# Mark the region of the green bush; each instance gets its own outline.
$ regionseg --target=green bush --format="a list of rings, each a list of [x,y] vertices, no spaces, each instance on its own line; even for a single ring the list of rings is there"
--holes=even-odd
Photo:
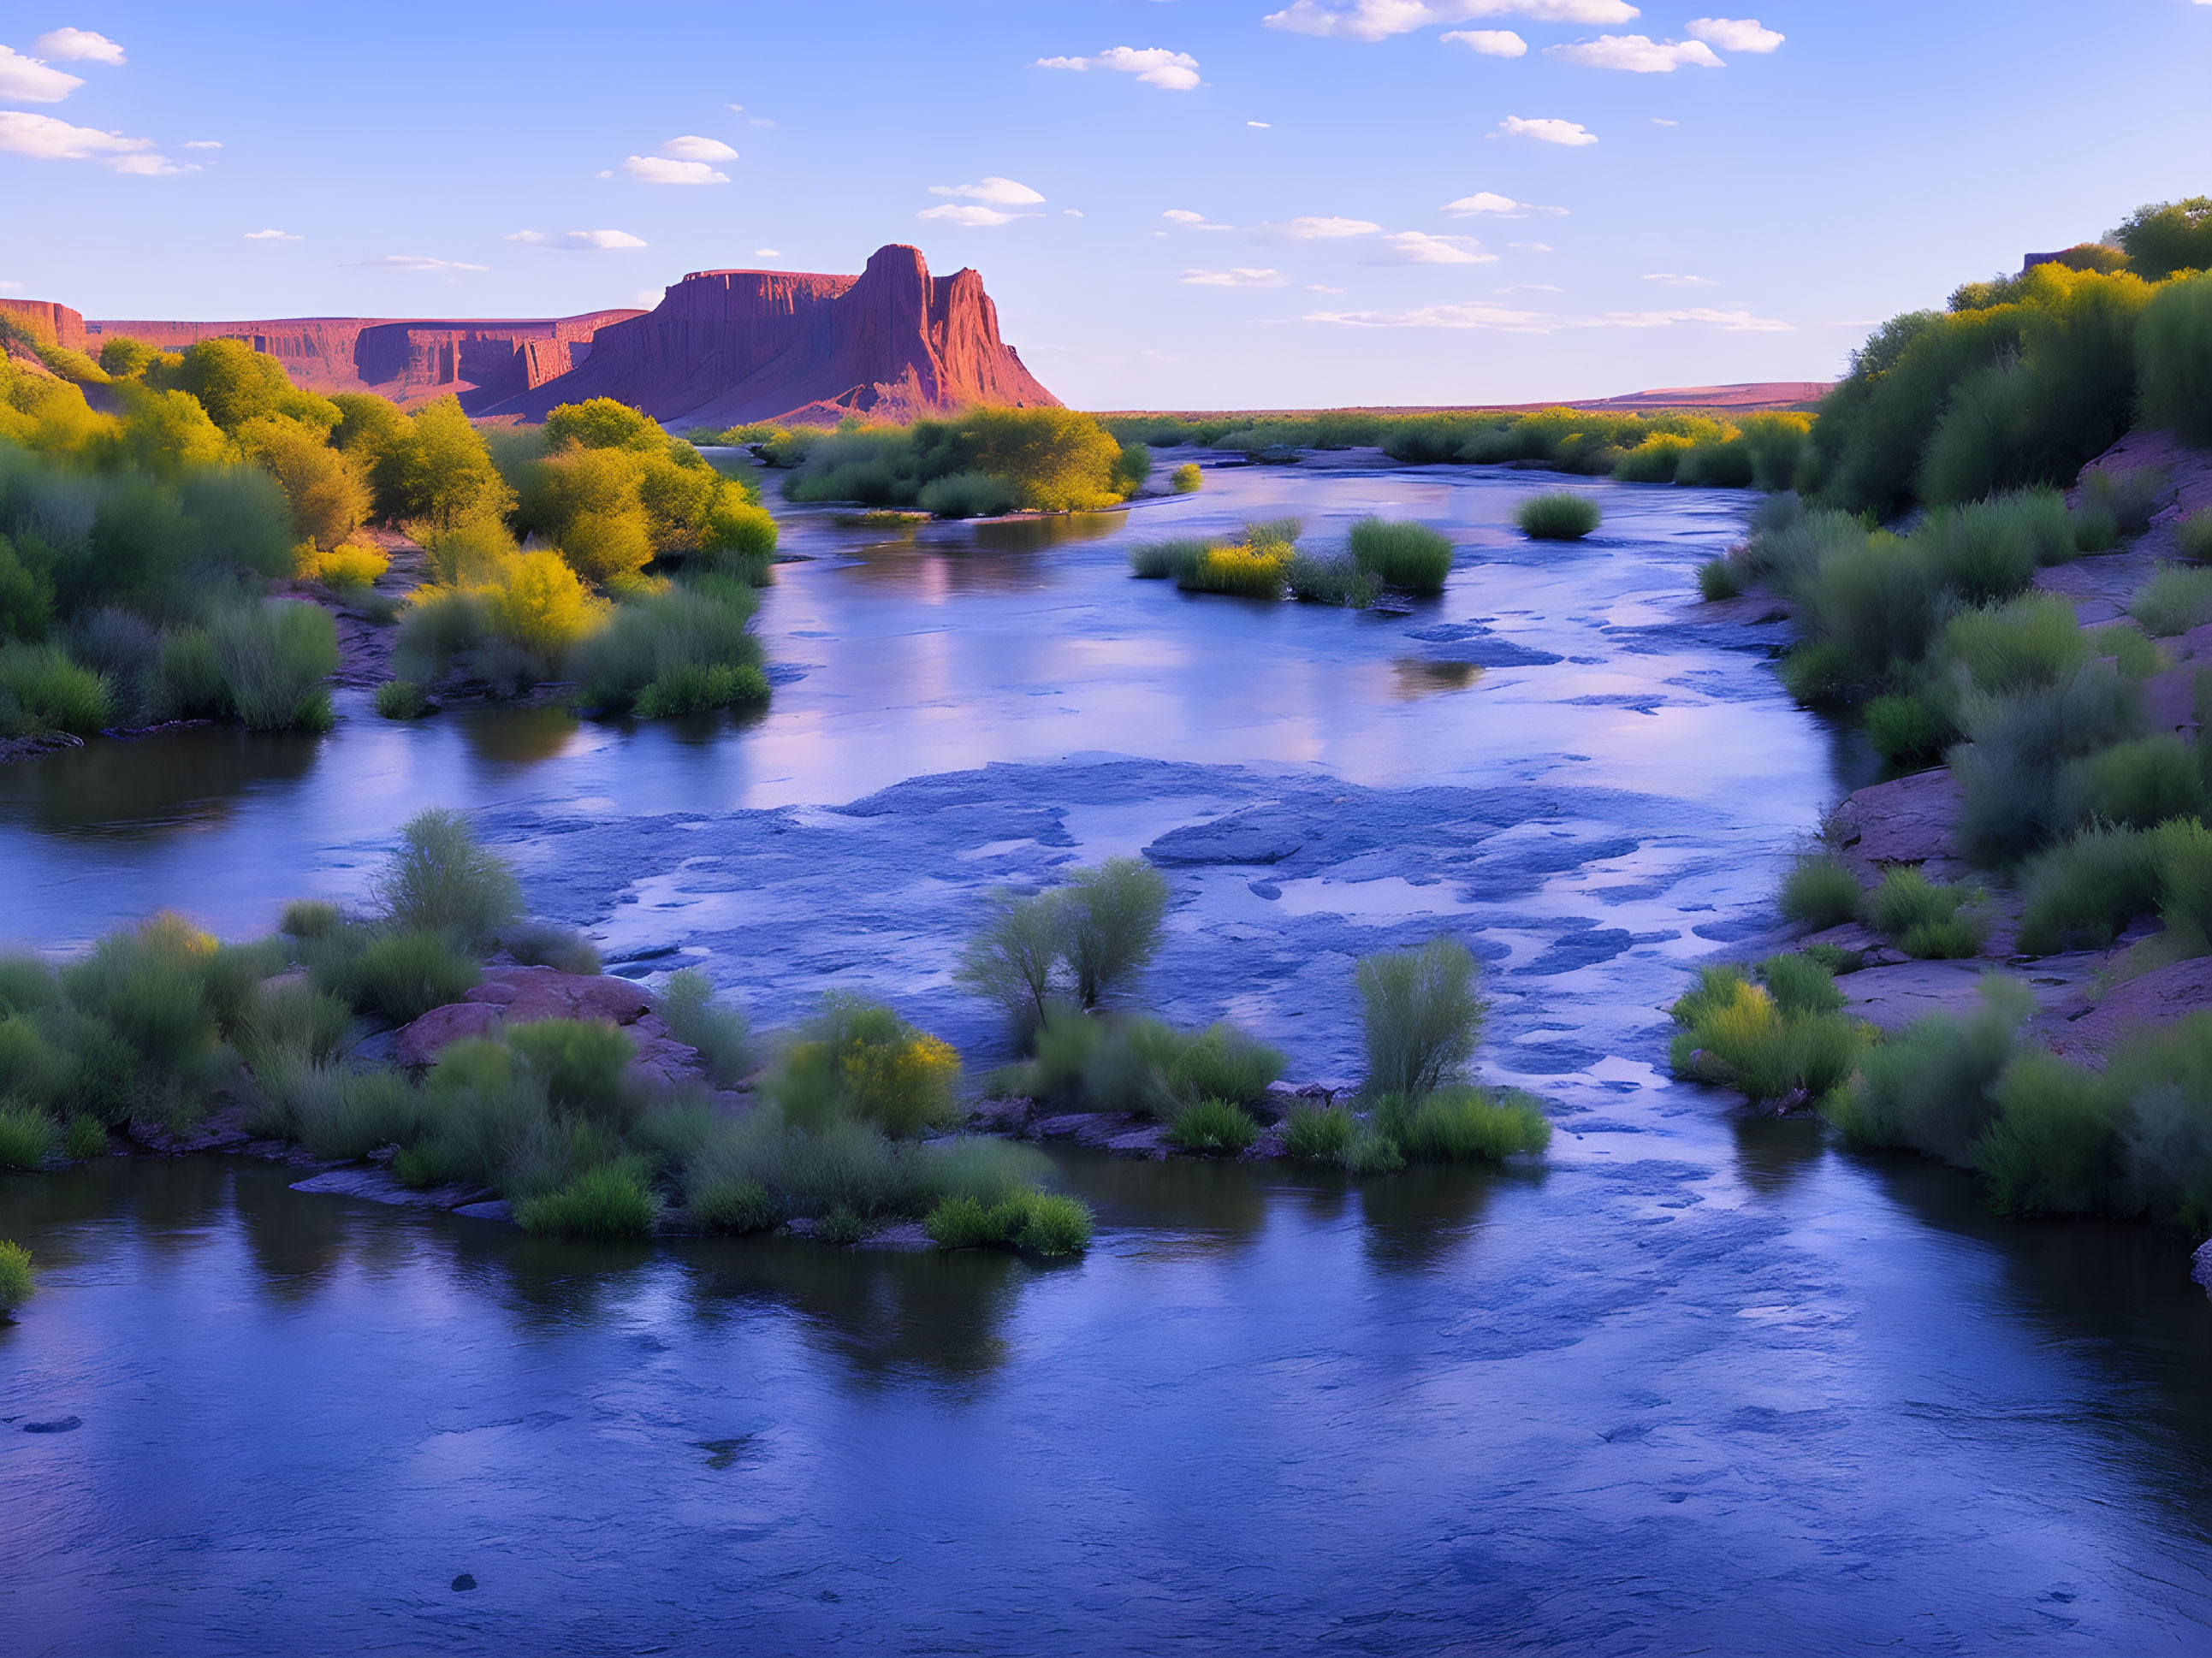
[[[943,519],[961,519],[998,516],[1013,507],[1013,493],[1000,481],[976,471],[966,471],[936,479],[921,486],[915,497],[916,506]]]
[[[776,1226],[785,1218],[780,1206],[760,1181],[748,1179],[703,1181],[687,1188],[686,1201],[695,1217],[711,1231],[739,1234],[763,1231]]]
[[[70,1080],[70,1067],[64,1056],[54,1049],[32,1017],[9,1015],[0,1017],[0,1078],[16,1103],[49,1108],[62,1104]]]
[[[631,708],[637,718],[648,720],[705,714],[727,708],[763,705],[771,699],[772,689],[763,670],[750,665],[705,665],[684,662],[672,668],[639,693]]]
[[[2136,334],[2136,347],[2142,419],[2146,424],[2169,428],[2196,442],[2212,441],[2212,275],[2199,275],[2162,286],[2147,306]]]
[[[2177,530],[2177,550],[2181,558],[2197,564],[2212,563],[2212,508],[2199,508],[2181,519]]]
[[[1356,1139],[1345,1154],[1344,1162],[1347,1172],[1357,1177],[1379,1176],[1395,1173],[1405,1168],[1406,1157],[1395,1139],[1370,1130]]]
[[[786,1121],[797,1127],[822,1132],[846,1120],[876,1125],[892,1135],[909,1136],[950,1125],[959,1114],[952,1089],[959,1074],[959,1059],[949,1045],[908,1025],[889,1008],[847,993],[835,992],[824,997],[823,1011],[782,1056],[763,1086]]]
[[[2200,1233],[2212,1225],[2212,1019],[2195,1012],[2166,1025],[2148,1027],[2124,1036],[2108,1054],[2106,1077],[2112,1098],[2127,1102],[2118,1127],[2118,1179],[2111,1200],[2119,1212],[2179,1220]]]
[[[33,1293],[34,1286],[29,1250],[10,1241],[0,1240],[0,1312],[10,1312],[23,1306]]]
[[[1736,969],[1703,969],[1698,986],[1673,1006],[1672,1015],[1681,1028],[1670,1046],[1670,1066],[1676,1073],[1737,1090],[1753,1101],[1803,1096],[1822,1098],[1849,1078],[1865,1039],[1863,1026],[1839,1014],[1786,1009],[1765,989],[1746,981]]]
[[[1950,920],[1968,894],[1955,885],[1929,882],[1919,868],[1901,866],[1889,869],[1881,884],[1864,897],[1863,918],[1869,926],[1893,940],[1917,926]]]
[[[1182,1106],[1176,1114],[1166,1134],[1170,1142],[1185,1151],[1210,1155],[1240,1155],[1258,1139],[1258,1125],[1242,1106],[1221,1100],[1201,1099]]]
[[[1847,1001],[1844,993],[1836,985],[1832,969],[1806,953],[1788,953],[1770,957],[1758,964],[1756,973],[1784,1013],[1826,1014],[1840,1011]]]
[[[970,1195],[953,1195],[941,1199],[929,1212],[924,1223],[926,1232],[940,1248],[998,1248],[1021,1249],[1049,1256],[1080,1253],[1089,1246],[1093,1224],[1090,1210],[1078,1199],[1066,1195],[1023,1191],[991,1204]]]
[[[558,1189],[521,1200],[514,1206],[517,1223],[527,1232],[567,1236],[611,1239],[650,1237],[662,1206],[639,1169],[619,1162],[581,1170]]]
[[[2147,843],[2158,887],[2160,911],[2170,929],[2195,929],[2192,944],[2198,938],[2212,939],[2212,830],[2195,821],[2178,820],[2159,824],[2148,834]]]
[[[1742,568],[1735,561],[1724,557],[1708,560],[1698,567],[1697,579],[1701,598],[1709,602],[1717,602],[1739,597],[1745,590]]]
[[[343,1043],[351,1025],[352,1010],[342,999],[317,989],[305,979],[291,978],[260,983],[241,1017],[235,1039],[241,1054],[256,1070],[269,1063],[325,1061],[335,1054]]]
[[[1388,1131],[1409,1160],[1430,1163],[1498,1161],[1516,1152],[1540,1152],[1549,1143],[1552,1127],[1540,1111],[1522,1098],[1493,1103],[1477,1088],[1458,1087],[1443,1090],[1421,1099],[1408,1110],[1381,1114],[1393,1118]]]
[[[1808,708],[1829,705],[1847,700],[1869,677],[1868,671],[1847,647],[1827,641],[1817,641],[1796,645],[1780,664],[1778,673],[1784,689],[1796,703]]]
[[[458,1002],[482,980],[479,966],[435,932],[408,931],[378,938],[363,950],[352,966],[351,982],[355,1005],[380,1011],[398,1023],[410,1023],[434,1008]]]
[[[298,939],[320,939],[331,934],[343,924],[344,914],[338,905],[325,901],[297,900],[288,902],[282,913],[278,931],[283,935]]]
[[[2143,692],[2112,662],[2090,661],[2060,684],[2030,687],[2001,696],[1970,689],[1962,696],[1958,720],[1970,743],[1951,752],[1951,768],[1963,794],[1959,835],[1963,851],[1978,863],[1998,865],[2014,861],[2073,828],[2063,785],[2066,763],[2142,734],[2144,720]]]
[[[1982,980],[1983,1006],[1961,1017],[1939,1013],[1924,1016],[1862,1054],[1857,1081],[1848,1093],[1831,1099],[1823,1108],[1847,1138],[1859,1144],[1911,1148],[1963,1166],[1972,1166],[1973,1147],[1995,1114],[1990,1090],[2018,1050],[2017,1029],[2033,1009],[2032,997],[2018,981],[1988,975]]]
[[[1967,959],[1978,955],[1987,939],[1987,927],[1978,916],[1957,915],[1940,920],[1919,923],[1907,929],[1896,941],[1899,950],[1917,959]]]
[[[761,650],[750,629],[759,599],[751,587],[732,577],[708,574],[679,581],[661,591],[624,600],[608,623],[579,644],[569,664],[584,706],[617,710],[651,708],[652,717],[766,700],[769,687],[761,667]]]
[[[520,890],[509,865],[497,854],[481,846],[463,815],[444,808],[427,808],[401,827],[401,841],[378,878],[376,890],[393,926],[410,932],[445,933],[464,947],[474,947],[520,919],[523,910]]]
[[[1372,515],[1353,525],[1349,536],[1350,552],[1358,568],[1376,576],[1389,587],[1423,596],[1441,594],[1452,566],[1452,544],[1447,537],[1419,523],[1386,520]]]
[[[413,1144],[430,1124],[429,1105],[423,1094],[395,1071],[353,1071],[326,1066],[295,1072],[283,1079],[284,1111],[291,1132],[319,1158],[356,1159],[383,1145]]]
[[[1800,858],[1784,883],[1777,903],[1785,919],[1814,931],[1826,930],[1856,918],[1863,895],[1856,876],[1841,861],[1818,854]]]
[[[1584,537],[1598,528],[1602,519],[1600,509],[1591,498],[1567,490],[1534,495],[1522,502],[1514,513],[1516,525],[1531,538],[1550,540],[1574,540]]]
[[[2108,507],[2086,503],[2075,509],[2071,517],[2075,549],[2081,553],[2101,553],[2115,550],[2120,533],[2117,515]]]
[[[1263,1100],[1270,1085],[1280,1077],[1287,1062],[1285,1055],[1225,1023],[1216,1023],[1188,1043],[1169,1071],[1170,1084],[1186,1099],[1212,1098],[1249,1108]]]
[[[1286,1155],[1299,1162],[1343,1163],[1358,1135],[1358,1127],[1350,1110],[1332,1105],[1323,1108],[1303,1106],[1293,1108],[1285,1120],[1285,1148]]]
[[[1138,579],[1175,580],[1181,585],[1194,573],[1201,561],[1219,544],[1202,538],[1185,537],[1133,544],[1127,551],[1133,575]]]
[[[1170,476],[1170,486],[1175,494],[1196,493],[1202,486],[1202,471],[1196,463],[1190,462],[1176,467]]]
[[[2025,902],[2019,943],[2023,952],[2038,956],[2067,949],[2106,949],[2128,922],[2158,908],[2159,885],[2150,839],[2134,828],[2094,826],[2028,859],[2021,874]]]
[[[404,721],[419,719],[429,711],[429,701],[422,686],[413,681],[396,679],[380,684],[376,689],[374,704],[377,714],[385,719]]]
[[[2178,566],[2163,567],[2130,598],[2130,612],[2152,637],[2168,637],[2185,633],[2212,620],[2212,568]]]
[[[2196,752],[2175,734],[2165,733],[2125,742],[2070,763],[2061,778],[2062,816],[2146,829],[2171,818],[2202,817],[2207,805],[2204,780]]]
[[[969,990],[999,1003],[1006,1011],[1018,1034],[1024,1039],[1044,1025],[1054,971],[1060,959],[1063,938],[1057,894],[1024,896],[1000,890],[990,895],[991,918],[963,950],[955,977]]]
[[[1996,1209],[2012,1215],[2079,1214],[2103,1206],[2113,1175],[2120,1106],[2106,1078],[2047,1054],[2032,1051],[2015,1057],[1990,1090],[1997,1115],[1972,1151]]]
[[[500,944],[519,964],[549,967],[565,973],[589,976],[599,975],[602,965],[598,950],[580,931],[545,921],[525,921],[501,932]]]
[[[1869,742],[1884,760],[1893,766],[1922,764],[1938,757],[1957,734],[1948,720],[1925,700],[1911,694],[1888,694],[1869,700],[1863,710],[1863,726]]]
[[[1332,556],[1296,552],[1284,567],[1284,580],[1292,598],[1301,602],[1364,610],[1381,597],[1383,585],[1381,578],[1359,568],[1350,556]]]
[[[321,683],[339,665],[335,624],[328,610],[304,602],[275,602],[231,608],[217,615],[208,632],[232,702],[247,726],[254,730],[327,729],[331,721],[328,694]]]
[[[173,913],[165,913],[137,927],[111,934],[99,941],[92,956],[64,969],[63,983],[72,1004],[106,1023],[143,1060],[172,1072],[212,1051],[220,1035],[216,1016],[210,1000],[210,970],[218,952],[216,941]]]
[[[2065,681],[2094,655],[2094,641],[2078,624],[2071,602],[2056,595],[2033,592],[1998,606],[1968,610],[1954,618],[1945,629],[1942,648],[1946,662],[1965,667],[1974,686],[1985,693],[2003,694],[2028,687],[2053,685]]]
[[[1070,871],[1069,884],[1054,896],[1060,931],[1060,953],[1073,974],[1078,999],[1087,1010],[1122,988],[1147,964],[1160,945],[1170,891],[1164,877],[1141,859],[1118,856],[1107,859],[1097,866]]]
[[[1177,577],[1177,586],[1182,591],[1272,601],[1281,599],[1286,588],[1288,571],[1295,553],[1290,544],[1257,543],[1245,545],[1212,547]]]
[[[1439,938],[1414,950],[1376,953],[1359,959],[1354,976],[1362,999],[1367,1073],[1364,1090],[1370,1095],[1425,1096],[1458,1078],[1478,1042],[1486,1005],[1475,993],[1476,967],[1471,953],[1454,941]]]
[[[1038,1193],[1030,1199],[1026,1220],[1014,1238],[1015,1247],[1048,1257],[1079,1254],[1087,1249],[1092,1236],[1093,1218],[1087,1206],[1071,1195],[1060,1193]]]
[[[106,681],[76,664],[58,647],[0,643],[0,736],[35,734],[52,730],[82,735],[99,731],[111,718],[113,700]]]
[[[109,1132],[106,1125],[98,1116],[79,1112],[70,1118],[64,1128],[63,1144],[64,1156],[73,1161],[82,1161],[105,1155],[109,1146]]]
[[[0,1099],[0,1168],[29,1169],[39,1168],[54,1151],[61,1135],[54,1121],[35,1107],[15,1101]]]
[[[627,1033],[612,1025],[589,1021],[555,1018],[509,1027],[503,1036],[507,1046],[539,1081],[551,1103],[558,1108],[580,1111],[599,1118],[618,1120],[629,1114],[623,1084],[623,1071],[635,1054],[635,1043]]]

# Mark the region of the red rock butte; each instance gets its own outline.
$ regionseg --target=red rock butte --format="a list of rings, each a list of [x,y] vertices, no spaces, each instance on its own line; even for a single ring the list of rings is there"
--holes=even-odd
[[[471,416],[540,420],[556,404],[607,395],[668,423],[725,425],[763,420],[832,423],[850,414],[897,422],[979,404],[1023,407],[1060,406],[1000,337],[995,308],[974,270],[933,279],[917,248],[896,244],[878,250],[858,276],[732,270],[692,273],[667,288],[653,311],[613,309],[557,319],[439,319],[319,318],[198,322],[93,319],[52,302],[0,300],[0,311],[52,343],[96,354],[105,338],[124,334],[169,351],[211,337],[239,338],[280,360],[295,384],[321,392],[374,391],[404,406],[453,392]]]

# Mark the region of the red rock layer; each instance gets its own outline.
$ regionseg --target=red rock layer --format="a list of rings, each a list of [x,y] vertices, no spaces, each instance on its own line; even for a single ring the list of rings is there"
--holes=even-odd
[[[878,250],[858,276],[738,270],[692,273],[669,288],[655,310],[600,330],[588,359],[568,373],[483,411],[537,421],[557,404],[608,395],[666,422],[723,425],[766,419],[829,422],[854,413],[878,420],[905,420],[981,403],[1018,407],[1060,406],[1000,337],[994,307],[972,269],[933,279],[918,249],[896,244]]]
[[[80,313],[70,308],[54,302],[0,298],[0,315],[22,324],[41,343],[58,344],[69,349],[82,350],[86,347],[86,325]]]
[[[107,335],[129,335],[164,350],[179,350],[210,337],[237,338],[278,358],[295,384],[320,392],[373,391],[405,405],[453,392],[471,414],[568,373],[588,355],[599,329],[643,314],[631,309],[614,309],[553,319],[392,319],[329,318],[204,322],[104,319],[80,324],[80,331],[94,353]]]

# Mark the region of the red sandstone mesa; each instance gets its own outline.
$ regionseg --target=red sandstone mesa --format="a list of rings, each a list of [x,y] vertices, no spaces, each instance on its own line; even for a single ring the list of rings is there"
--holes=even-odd
[[[161,349],[180,349],[204,337],[236,337],[279,358],[295,384],[317,392],[374,391],[405,405],[454,392],[470,414],[540,419],[556,404],[608,395],[665,422],[718,425],[769,419],[833,422],[848,414],[900,421],[981,403],[1024,407],[1059,405],[1000,337],[995,308],[972,269],[933,279],[917,248],[896,244],[878,250],[858,276],[738,270],[693,273],[669,288],[653,311],[609,310],[549,319],[398,319],[319,318],[245,321],[89,320],[53,302],[0,300],[0,311],[61,345],[97,354],[105,337],[129,334]]]

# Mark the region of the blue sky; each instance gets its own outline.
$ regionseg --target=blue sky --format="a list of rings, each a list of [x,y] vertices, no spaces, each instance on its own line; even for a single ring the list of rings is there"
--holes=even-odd
[[[543,315],[645,302],[688,270],[737,266],[852,271],[881,243],[914,241],[939,274],[973,264],[999,303],[1004,332],[1046,383],[1077,406],[1218,408],[1533,400],[1729,380],[1828,377],[1874,319],[1940,301],[1959,282],[2104,231],[2136,203],[2212,191],[2212,3],[2205,0],[1758,0],[1746,7],[1598,0],[953,0],[645,8],[570,4],[0,4],[0,288],[102,316]]]

